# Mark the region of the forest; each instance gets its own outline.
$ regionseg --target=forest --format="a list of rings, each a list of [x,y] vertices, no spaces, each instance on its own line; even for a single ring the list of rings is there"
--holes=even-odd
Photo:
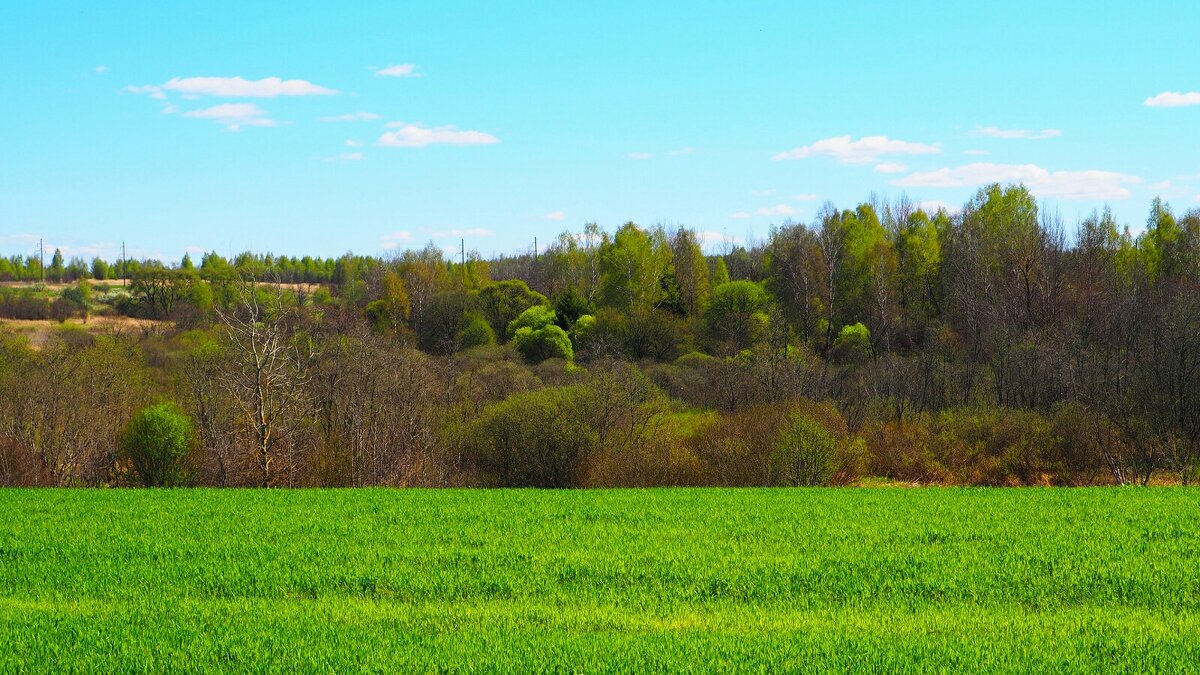
[[[783,222],[762,241],[727,243],[717,250],[687,227],[624,225],[611,234],[594,224],[563,234],[544,250],[486,259],[471,251],[452,257],[433,245],[384,257],[297,258],[247,253],[228,259],[210,252],[199,261],[65,260],[57,251],[45,270],[37,257],[0,258],[0,457],[0,486],[517,486],[540,487],[868,485],[878,482],[954,485],[1136,485],[1195,482],[1200,471],[1200,209],[1179,215],[1157,198],[1137,235],[1105,210],[1068,227],[1019,184],[983,187],[960,211],[928,213],[909,201],[872,198],[846,210],[827,203],[810,223]],[[19,326],[47,319],[54,328],[34,340]]]

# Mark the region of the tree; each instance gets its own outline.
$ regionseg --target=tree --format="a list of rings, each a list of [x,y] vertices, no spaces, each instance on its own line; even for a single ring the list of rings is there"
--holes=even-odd
[[[54,252],[50,266],[46,271],[48,279],[54,282],[62,282],[65,270],[64,265],[64,258],[61,249],[56,248]]]
[[[513,279],[489,283],[483,287],[479,294],[480,303],[484,316],[496,334],[504,334],[509,324],[528,309],[537,306],[545,306],[550,304],[545,296],[529,289],[524,281]]]
[[[186,458],[194,443],[195,435],[191,419],[175,403],[161,403],[143,409],[136,414],[125,427],[121,435],[120,446],[122,454],[130,460],[143,485],[147,487],[172,487],[187,484]]]
[[[549,324],[536,329],[526,326],[518,328],[512,335],[512,345],[530,362],[537,363],[550,358],[560,358],[568,361],[572,360],[574,355],[572,343],[567,333],[557,325]]]
[[[763,335],[768,322],[766,313],[770,306],[770,297],[760,284],[748,281],[735,281],[716,287],[704,312],[704,322],[709,338],[725,354],[734,354],[755,344]]]
[[[279,292],[259,294],[251,283],[242,283],[236,291],[234,306],[229,310],[218,311],[228,356],[222,378],[225,389],[240,411],[244,429],[250,440],[252,462],[257,469],[259,486],[273,486],[290,467],[280,467],[283,445],[300,428],[311,404],[306,389],[312,378],[311,367],[319,353],[316,343],[302,332]]]

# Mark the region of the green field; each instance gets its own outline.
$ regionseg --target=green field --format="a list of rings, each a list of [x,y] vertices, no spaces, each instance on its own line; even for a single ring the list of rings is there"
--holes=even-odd
[[[0,671],[283,670],[502,670],[953,670],[1184,671],[1200,665],[1200,491],[1184,489],[876,489],[808,490],[494,491],[347,490],[343,491],[156,491],[0,490]]]

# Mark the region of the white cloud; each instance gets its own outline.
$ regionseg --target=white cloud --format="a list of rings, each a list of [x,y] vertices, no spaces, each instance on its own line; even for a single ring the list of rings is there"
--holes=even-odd
[[[878,164],[874,167],[874,171],[878,173],[885,173],[889,174],[896,173],[901,173],[907,171],[909,168],[907,164],[895,162],[887,162]]]
[[[391,250],[398,248],[400,244],[412,241],[413,236],[410,232],[404,231],[396,231],[382,236],[380,246],[382,249]]]
[[[351,139],[347,139],[344,144],[348,147],[363,147],[363,142],[359,140]]]
[[[231,131],[238,131],[242,126],[273,127],[279,125],[276,121],[267,117],[267,113],[255,104],[247,103],[228,103],[214,106],[205,109],[190,111],[183,114],[184,117],[212,120],[224,125]]]
[[[628,158],[636,160],[646,160],[650,159],[654,156],[652,153],[644,152],[631,152],[627,154]]]
[[[760,197],[770,196],[775,195],[776,191],[772,189],[764,189],[762,190],[754,190],[750,192],[751,196]]]
[[[948,213],[953,214],[958,212],[961,208],[950,205],[946,202],[939,200],[924,200],[917,203],[917,207],[929,214],[936,214],[939,210],[944,210]]]
[[[395,64],[383,68],[379,68],[374,70],[376,76],[408,78],[423,76],[416,71],[417,67],[415,64]]]
[[[1178,107],[1200,105],[1200,92],[1190,92],[1184,93],[1176,91],[1167,91],[1145,99],[1144,105],[1150,107]]]
[[[845,164],[862,164],[875,163],[882,157],[892,155],[920,155],[941,153],[941,149],[937,146],[893,139],[883,136],[869,136],[854,140],[848,135],[821,140],[809,145],[778,153],[771,158],[776,161],[800,159],[821,155],[827,156]]]
[[[340,154],[339,157],[342,161],[360,161],[364,159],[363,153],[359,152],[346,152]]]
[[[162,105],[161,114],[169,115],[170,114],[175,114],[179,112],[179,107],[172,103],[167,103]]]
[[[564,212],[560,210],[555,210],[545,214],[544,218],[548,220],[555,221],[564,221],[566,216]]]
[[[367,121],[380,119],[380,115],[369,112],[357,112],[339,115],[322,117],[318,121],[327,123],[336,122]]]
[[[983,150],[973,149],[963,150],[963,155],[974,156],[983,156],[990,155],[990,152]]]
[[[386,125],[397,130],[386,132],[378,139],[379,145],[389,147],[423,147],[436,144],[444,144],[461,146],[494,144],[499,142],[498,138],[485,132],[469,130],[458,130],[452,126],[444,126],[431,128],[409,123],[395,122]]]
[[[1172,181],[1168,180],[1164,180],[1147,186],[1149,189],[1154,191],[1165,190],[1172,188]]]
[[[427,231],[431,238],[446,238],[453,237],[457,238],[466,237],[486,237],[491,236],[491,232],[484,228],[468,228],[462,229],[454,228],[454,229],[431,231]]]
[[[1034,164],[1013,165],[1009,164],[974,163],[952,168],[943,168],[932,171],[913,173],[903,178],[891,181],[893,185],[904,187],[953,188],[974,187],[994,183],[1024,183],[1035,196],[1070,200],[1103,200],[1126,199],[1132,195],[1127,185],[1143,182],[1140,177],[1113,172],[1097,170],[1073,171],[1050,171]]]
[[[755,213],[761,216],[790,216],[796,214],[796,209],[789,205],[780,203],[774,206],[759,208]]]
[[[271,98],[283,96],[335,95],[338,91],[316,85],[304,80],[286,80],[276,77],[270,77],[254,81],[236,77],[200,77],[180,78],[176,77],[163,84],[161,89],[180,93],[186,95],[205,95],[221,97],[254,98]]]
[[[731,214],[730,217],[734,219],[746,219],[750,218],[750,213],[743,211],[738,211]]]
[[[103,74],[108,72],[109,68],[105,65],[98,65],[93,68],[93,72],[97,74]]]
[[[1011,139],[1040,140],[1058,137],[1062,135],[1061,130],[1055,129],[1029,130],[1025,129],[1002,129],[992,126],[985,127],[979,126],[973,133],[973,135],[984,136],[1001,139]]]
[[[162,100],[167,98],[161,87],[156,85],[142,85],[138,86],[130,85],[123,88],[123,91],[136,94],[147,94],[151,99]]]

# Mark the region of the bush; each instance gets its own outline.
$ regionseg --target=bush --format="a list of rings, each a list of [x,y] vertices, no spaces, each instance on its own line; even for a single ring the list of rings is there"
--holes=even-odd
[[[476,316],[470,320],[466,327],[459,333],[458,338],[459,347],[464,350],[480,346],[490,345],[495,343],[495,334],[490,324],[485,319],[480,316]]]
[[[173,403],[162,403],[141,410],[126,426],[120,438],[120,448],[123,455],[130,460],[145,487],[168,487],[186,484],[186,457],[194,442],[194,431],[191,418]]]
[[[797,414],[792,417],[788,426],[775,442],[771,456],[772,476],[777,484],[792,486],[820,486],[830,482],[836,470],[837,440],[812,418]]]
[[[556,315],[554,310],[546,306],[538,305],[524,310],[519,316],[508,323],[507,328],[507,333],[510,338],[515,336],[520,329],[525,328],[535,331],[555,323]]]
[[[503,401],[486,407],[478,419],[462,427],[460,439],[466,461],[472,468],[489,476],[502,486],[513,487],[566,488],[581,486],[586,464],[599,445],[598,433],[587,423],[589,417],[588,390],[580,386],[543,389],[514,395]]]
[[[831,356],[837,363],[862,363],[869,359],[872,353],[870,330],[860,322],[855,324],[843,326],[832,346]]]
[[[525,326],[517,329],[512,339],[513,346],[529,361],[533,363],[538,363],[550,358],[560,358],[568,361],[572,360],[574,355],[571,340],[565,331],[556,325],[549,324],[535,330]]]

